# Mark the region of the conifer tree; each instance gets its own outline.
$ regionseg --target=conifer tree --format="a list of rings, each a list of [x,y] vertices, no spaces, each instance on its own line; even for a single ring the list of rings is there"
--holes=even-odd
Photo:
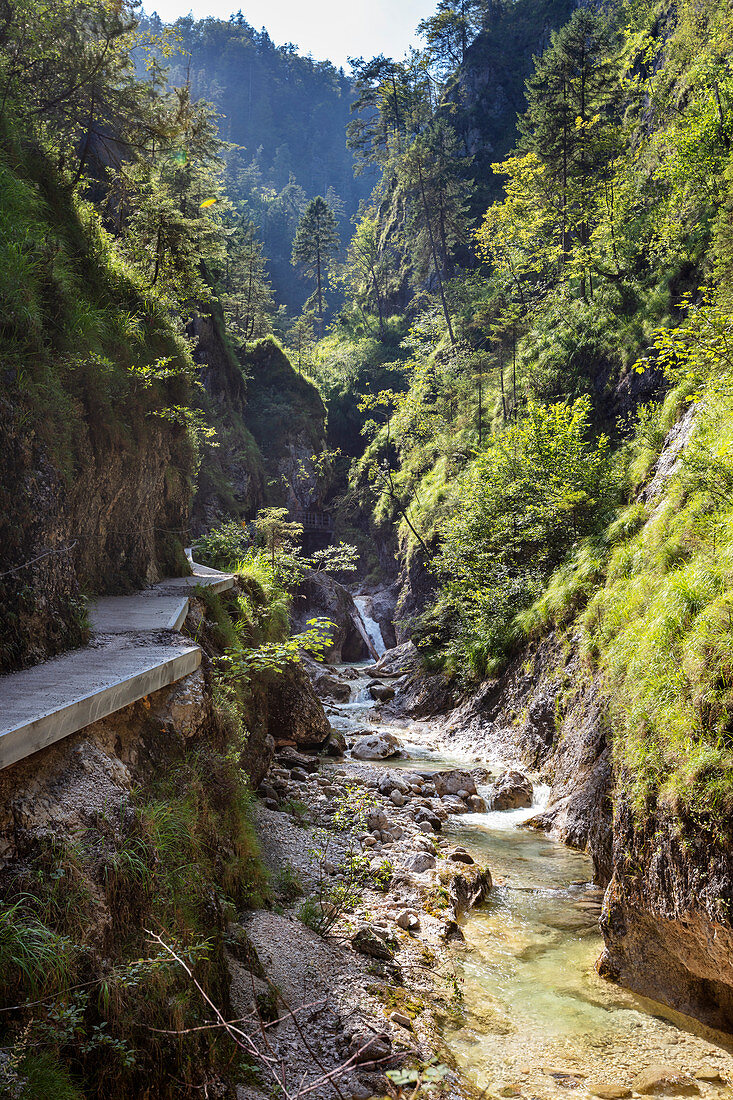
[[[319,322],[319,333],[323,336],[323,283],[339,250],[340,244],[337,221],[334,213],[322,197],[318,196],[311,201],[304,212],[298,225],[292,249],[292,263],[303,271],[305,275],[316,280],[315,297]]]

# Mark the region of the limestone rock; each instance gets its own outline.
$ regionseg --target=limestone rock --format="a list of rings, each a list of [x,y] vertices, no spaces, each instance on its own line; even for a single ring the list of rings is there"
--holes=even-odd
[[[467,866],[450,881],[449,891],[450,899],[457,917],[461,916],[476,905],[480,904],[488,895],[493,885],[491,875],[488,868],[475,864]]]
[[[351,938],[351,943],[354,949],[360,953],[378,959],[390,960],[394,957],[392,949],[388,945],[384,936],[375,929],[369,926],[363,926]]]
[[[398,755],[401,750],[401,744],[395,736],[388,732],[379,732],[358,739],[352,748],[351,754],[355,759],[364,760],[385,759]]]
[[[615,1084],[602,1082],[588,1082],[588,1090],[592,1095],[597,1097],[601,1100],[624,1100],[631,1096],[631,1090],[627,1087]]]
[[[325,743],[330,736],[331,728],[322,704],[316,695],[309,677],[299,664],[289,663],[278,676],[273,677],[267,688],[268,728],[275,741],[293,741],[297,747],[318,747]]]
[[[407,866],[410,871],[418,874],[436,867],[436,860],[434,856],[426,852],[418,852],[407,860]]]
[[[475,863],[473,857],[463,849],[458,848],[449,853],[447,858],[451,861],[458,863],[462,863],[467,865],[471,865]]]
[[[378,682],[369,683],[369,692],[373,699],[380,702],[387,702],[392,700],[395,695],[395,688],[390,684],[385,684]]]
[[[347,746],[346,740],[342,732],[331,728],[330,735],[325,748],[326,754],[331,757],[340,757],[345,754]]]
[[[432,782],[438,796],[449,795],[458,795],[459,790],[469,795],[475,795],[477,790],[474,778],[469,772],[457,769],[436,773],[431,776]]]
[[[352,1038],[349,1049],[350,1054],[355,1064],[360,1065],[373,1062],[382,1062],[392,1054],[391,1040],[387,1034],[374,1035],[370,1033],[357,1033]]]
[[[390,1013],[389,1018],[390,1021],[407,1030],[413,1030],[413,1025],[409,1016],[402,1012],[396,1010]]]
[[[500,775],[495,782],[488,798],[488,808],[495,811],[511,810],[521,808],[531,807],[533,795],[533,786],[530,780],[521,772],[514,770],[508,770]]]

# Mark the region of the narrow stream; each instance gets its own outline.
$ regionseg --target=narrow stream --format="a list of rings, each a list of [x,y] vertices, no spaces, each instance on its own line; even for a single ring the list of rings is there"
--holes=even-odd
[[[576,1096],[590,1096],[594,1082],[619,1087],[621,1097],[637,1073],[652,1065],[671,1066],[690,1074],[719,1070],[724,1078],[733,1079],[733,1062],[722,1040],[655,1002],[647,1001],[601,979],[593,967],[603,945],[597,922],[603,893],[591,883],[592,867],[589,857],[520,825],[546,802],[548,790],[536,784],[533,809],[450,817],[442,834],[490,867],[495,885],[487,903],[469,915],[464,925],[465,944],[450,948],[462,987],[462,1006],[445,1021],[445,1036],[459,1064],[478,1088],[500,1096],[522,1096],[536,1100],[555,1100],[574,1090]],[[331,722],[349,738],[356,732],[390,730],[403,743],[405,758],[372,762],[375,768],[438,770],[463,765],[476,766],[475,756],[462,759],[441,754],[426,723],[384,724],[367,689],[369,681],[360,666],[350,666],[352,701],[329,708]],[[721,1081],[700,1080],[699,1091],[705,1097],[731,1096],[730,1088]],[[491,771],[494,761],[481,761]]]

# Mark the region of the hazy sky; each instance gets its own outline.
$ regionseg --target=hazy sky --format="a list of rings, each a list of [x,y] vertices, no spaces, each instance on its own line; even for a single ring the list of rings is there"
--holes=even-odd
[[[370,57],[381,53],[399,57],[415,39],[415,29],[420,20],[435,11],[436,0],[244,0],[241,4],[235,0],[144,0],[143,7],[148,12],[156,11],[165,22],[190,13],[197,18],[211,16],[226,19],[241,7],[245,20],[258,30],[264,26],[277,46],[287,42],[295,43],[302,54],[310,53],[318,60],[329,59],[337,65],[346,65],[346,57]]]

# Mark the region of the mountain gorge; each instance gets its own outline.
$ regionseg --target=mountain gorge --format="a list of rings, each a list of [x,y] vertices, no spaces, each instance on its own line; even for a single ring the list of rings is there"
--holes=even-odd
[[[555,1100],[566,1087],[603,1100],[650,1095],[725,1096],[733,1073],[732,679],[733,362],[730,338],[733,35],[727,0],[578,5],[556,0],[442,0],[420,27],[421,47],[402,58],[354,58],[349,75],[252,30],[244,15],[164,24],[125,3],[13,0],[0,13],[0,469],[0,1094],[18,1098],[289,1097],[511,1096]]]

